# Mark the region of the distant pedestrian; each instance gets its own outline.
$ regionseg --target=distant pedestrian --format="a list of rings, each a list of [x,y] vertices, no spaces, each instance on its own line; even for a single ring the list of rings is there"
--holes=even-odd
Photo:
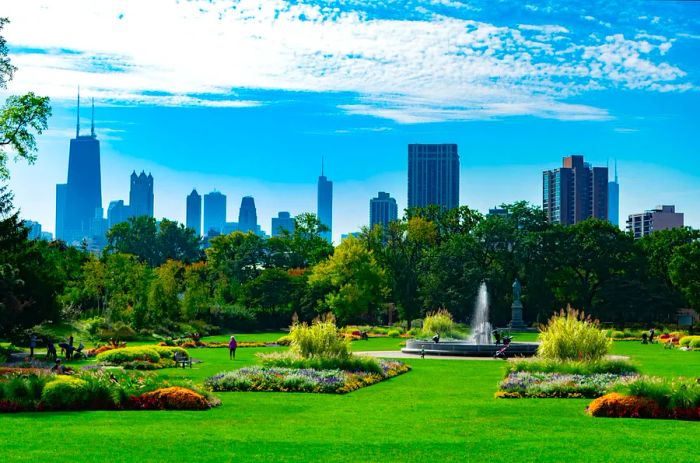
[[[500,345],[501,339],[501,334],[499,330],[498,329],[494,329],[496,330],[493,330],[493,335],[495,340],[495,344],[496,346]]]
[[[32,333],[30,337],[29,343],[30,353],[30,358],[34,359],[34,350],[36,347],[37,342],[37,338],[36,334]]]
[[[58,357],[57,356],[56,348],[53,342],[49,339],[46,340],[47,348],[47,358],[51,359],[52,357],[54,360]]]
[[[646,332],[643,332],[641,336],[642,338],[642,344],[648,344],[648,336]]]
[[[228,345],[229,349],[230,359],[235,360],[235,353],[237,346],[237,342],[233,334],[230,338],[230,340]]]
[[[649,343],[652,344],[653,344],[655,333],[655,329],[652,327],[649,332]]]
[[[72,360],[74,351],[75,350],[74,345],[74,339],[73,335],[70,335],[68,341],[68,348],[66,351],[66,356],[68,360]]]

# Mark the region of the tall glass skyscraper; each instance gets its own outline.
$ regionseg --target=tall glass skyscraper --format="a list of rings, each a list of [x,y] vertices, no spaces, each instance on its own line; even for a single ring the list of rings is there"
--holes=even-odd
[[[322,172],[318,179],[317,202],[317,215],[320,222],[328,228],[328,231],[321,233],[321,236],[329,242],[332,242],[332,209],[333,183],[326,178],[324,174],[324,166],[322,160]]]
[[[222,233],[226,220],[226,196],[218,191],[214,191],[204,195],[204,212],[203,216],[204,234],[209,236],[209,232],[213,230],[218,234]]]
[[[615,174],[614,181],[610,181],[608,184],[608,219],[610,223],[616,226],[619,226],[619,187],[617,167],[617,161],[615,161]]]
[[[385,230],[389,222],[397,220],[398,213],[396,200],[389,195],[391,194],[384,192],[379,192],[377,197],[370,200],[370,229],[374,228],[375,225],[381,225]]]
[[[70,140],[68,178],[65,187],[65,198],[61,198],[63,189],[62,185],[57,186],[57,216],[63,210],[63,219],[57,218],[57,223],[62,222],[62,234],[59,238],[69,242],[79,241],[91,235],[91,226],[97,209],[102,207],[100,159],[100,144],[96,137],[94,129],[94,102],[93,106],[91,130],[90,135],[80,135],[80,100],[78,94],[78,111],[76,131],[76,138]]]
[[[254,233],[258,233],[257,215],[254,200],[254,198],[250,196],[244,196],[242,199],[239,211],[238,230],[245,233],[250,231]]]
[[[459,161],[458,148],[456,144],[408,144],[408,207],[425,207],[431,205],[438,205],[447,209],[451,209],[459,206]]]
[[[154,217],[154,203],[153,178],[151,174],[146,175],[143,170],[139,176],[133,171],[130,178],[130,190],[129,205],[133,216],[145,216]]]
[[[191,193],[187,196],[186,203],[186,226],[194,230],[197,237],[201,236],[202,208],[202,198],[194,188]]]

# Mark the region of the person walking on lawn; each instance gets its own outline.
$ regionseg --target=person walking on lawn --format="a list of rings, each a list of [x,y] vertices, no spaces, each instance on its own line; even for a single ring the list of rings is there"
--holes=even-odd
[[[230,359],[235,360],[235,353],[237,346],[237,342],[233,334],[230,338],[230,340],[228,345],[229,349]]]

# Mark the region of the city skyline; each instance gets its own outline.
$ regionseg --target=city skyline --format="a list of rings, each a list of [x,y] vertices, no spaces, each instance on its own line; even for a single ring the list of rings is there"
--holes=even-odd
[[[226,216],[236,218],[238,198],[255,196],[259,224],[268,224],[278,211],[314,212],[318,158],[325,155],[328,174],[334,184],[333,240],[366,224],[366,201],[379,191],[391,191],[401,212],[407,206],[405,148],[410,143],[456,143],[460,149],[460,202],[484,213],[492,206],[523,199],[541,205],[541,171],[553,168],[562,157],[580,153],[595,166],[618,159],[620,191],[619,219],[657,204],[675,204],[688,225],[700,227],[700,165],[692,161],[700,156],[695,134],[700,103],[700,6],[695,2],[600,2],[578,7],[555,1],[537,6],[518,2],[438,2],[418,0],[388,8],[355,2],[287,2],[242,2],[235,11],[227,1],[197,6],[193,3],[151,4],[41,2],[31,0],[6,4],[8,48],[18,70],[5,95],[30,90],[51,96],[53,112],[48,131],[38,139],[39,154],[37,164],[10,163],[12,191],[22,215],[55,232],[55,185],[65,183],[69,138],[75,130],[74,90],[80,83],[84,96],[96,98],[102,169],[102,206],[106,211],[110,199],[127,197],[123,180],[132,170],[153,172],[156,216],[185,222],[184,199],[194,186],[202,193],[218,189],[230,196]],[[180,44],[183,24],[196,33],[182,47],[193,60],[183,60],[164,44]],[[147,18],[158,16],[163,40],[152,40]],[[294,41],[281,48],[280,33]]]

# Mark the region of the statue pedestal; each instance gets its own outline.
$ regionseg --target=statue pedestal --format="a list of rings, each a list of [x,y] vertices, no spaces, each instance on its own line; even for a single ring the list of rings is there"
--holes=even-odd
[[[523,308],[522,303],[517,299],[511,306],[512,313],[511,318],[512,318],[510,323],[511,329],[526,329],[527,327],[523,320],[522,315]]]

